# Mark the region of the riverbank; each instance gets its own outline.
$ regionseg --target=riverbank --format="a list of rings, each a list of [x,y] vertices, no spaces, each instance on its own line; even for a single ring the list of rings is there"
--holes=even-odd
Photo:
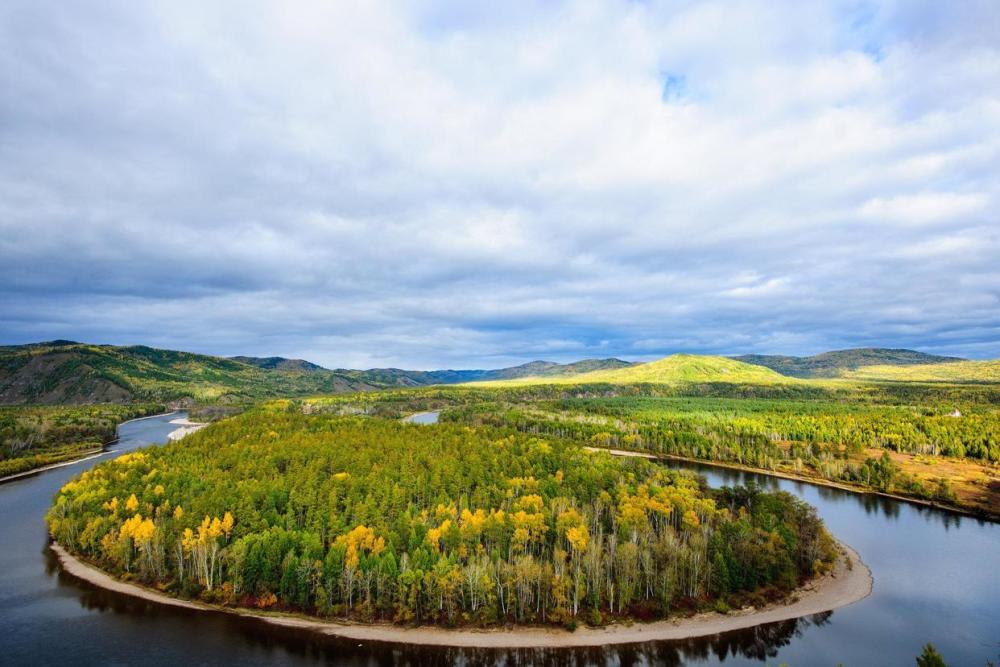
[[[159,417],[168,416],[180,412],[180,410],[170,410],[166,412],[134,418],[124,421],[118,424],[117,428],[125,424],[152,419]]]
[[[363,624],[326,621],[302,615],[271,613],[224,607],[175,598],[152,589],[118,580],[101,570],[78,559],[55,542],[51,547],[66,572],[95,586],[152,602],[186,609],[227,613],[258,619],[276,625],[361,641],[375,641],[415,645],[482,648],[558,648],[585,647],[695,638],[818,614],[852,604],[867,597],[872,592],[873,580],[871,572],[855,551],[845,544],[840,544],[842,552],[831,572],[808,583],[791,594],[787,604],[775,604],[759,609],[748,608],[725,615],[713,612],[647,623],[615,624],[604,627],[582,627],[573,632],[553,627],[534,627],[483,629],[450,629],[435,627],[407,627],[388,624]]]
[[[654,454],[647,452],[598,447],[586,446],[587,451],[603,451],[615,456],[632,457],[663,461],[676,461],[753,473],[842,490],[857,494],[878,496],[917,505],[979,519],[1000,522],[1000,508],[989,510],[950,505],[915,497],[880,491],[862,486],[829,479],[760,468],[736,463],[705,460],[670,454]]]
[[[2,477],[0,477],[0,484],[39,474],[46,471],[86,461],[101,456],[106,453],[104,449],[107,445],[102,446],[104,447],[95,448],[76,453],[69,459],[27,470]]]
[[[185,418],[181,418],[169,421],[169,423],[180,426],[168,434],[168,441],[176,441],[207,426],[208,422],[193,422]]]
[[[54,469],[90,460],[101,456],[106,453],[108,447],[119,441],[117,437],[97,447],[75,453],[69,458],[9,475],[0,478],[0,484],[35,475]],[[116,431],[124,424],[176,414],[177,410],[130,419],[117,424]]]

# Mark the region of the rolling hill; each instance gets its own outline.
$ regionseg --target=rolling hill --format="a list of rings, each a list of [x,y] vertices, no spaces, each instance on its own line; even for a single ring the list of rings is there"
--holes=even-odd
[[[270,369],[225,358],[138,346],[122,347],[56,341],[47,343],[0,348],[0,404],[59,404],[122,403],[138,401],[174,401],[185,398],[206,402],[232,402],[267,397],[339,392],[380,388],[382,384],[369,381],[362,372],[342,373],[326,371]]]
[[[827,352],[805,357],[774,355],[744,355],[731,357],[738,361],[769,368],[783,375],[802,378],[832,378],[846,376],[850,371],[869,366],[906,366],[930,364],[946,364],[965,361],[960,358],[933,355],[906,349],[872,348],[854,348]]]
[[[328,369],[304,360],[279,357],[220,357],[139,346],[92,345],[61,340],[46,343],[0,347],[0,404],[71,404],[193,401],[200,403],[242,403],[262,399],[459,383],[508,384],[638,384],[642,383],[675,384],[719,383],[772,385],[801,383],[800,378],[842,378],[852,381],[987,383],[1000,382],[1000,362],[974,362],[904,350],[861,349],[837,351],[809,357],[744,356],[739,358],[678,354],[648,363],[632,363],[618,359],[589,359],[567,364],[537,361],[502,369],[416,371],[391,368],[362,370]]]
[[[967,360],[933,364],[895,365],[875,365],[867,366],[844,373],[846,378],[869,382],[933,382],[957,384],[1000,383],[1000,360],[976,361]]]
[[[236,356],[228,358],[235,361],[268,370],[303,371],[321,371],[326,370],[322,366],[300,359],[292,359],[281,357],[263,357]]]
[[[421,386],[516,379],[526,377],[549,377],[570,376],[595,370],[624,368],[634,364],[619,359],[609,358],[607,359],[588,359],[566,364],[544,361],[533,361],[517,366],[495,369],[413,371],[391,368],[360,371],[341,370],[335,371],[342,373],[362,373],[368,381],[389,386]]]
[[[556,383],[587,384],[595,383],[624,384],[654,383],[663,384],[729,383],[734,384],[785,384],[798,382],[769,369],[724,357],[687,354],[675,354],[652,362],[631,365],[626,367],[593,371],[573,375],[525,377],[489,383],[499,385],[510,384]]]
[[[632,364],[616,359],[592,359],[569,364],[537,361],[515,367],[491,370],[458,370],[414,371],[390,368],[365,370],[327,369],[308,361],[278,357],[235,357],[227,358],[139,346],[94,345],[58,340],[45,343],[0,347],[0,404],[60,404],[127,403],[139,401],[170,402],[186,399],[204,403],[242,402],[264,398],[336,393],[523,377],[527,375],[567,376],[586,371],[625,368]]]
[[[480,380],[506,380],[530,377],[561,377],[572,376],[595,371],[607,371],[635,366],[634,363],[614,358],[605,359],[587,359],[572,363],[562,364],[546,361],[535,361],[512,367],[493,370],[479,371],[459,371],[459,373],[476,374],[463,381]]]

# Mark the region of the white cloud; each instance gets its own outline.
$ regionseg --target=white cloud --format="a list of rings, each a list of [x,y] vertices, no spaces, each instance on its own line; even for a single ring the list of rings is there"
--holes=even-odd
[[[877,197],[867,201],[861,206],[859,213],[862,217],[879,222],[901,223],[907,225],[918,225],[965,218],[984,210],[989,202],[988,198],[982,193],[965,194],[953,193],[922,193],[911,195],[903,195],[887,198]]]
[[[1000,48],[990,28],[1000,21],[996,4],[881,3],[866,7],[829,0],[621,4],[609,2],[457,8],[432,3],[116,3],[102,9],[14,1],[0,11],[0,237],[0,328],[8,342],[57,337],[143,342],[207,351],[299,354],[330,365],[485,365],[545,355],[566,359],[591,353],[648,356],[675,350],[797,352],[854,344],[892,344],[997,354],[997,281],[997,175],[1000,137]],[[679,93],[662,98],[668,76],[684,79]],[[909,312],[907,329],[896,327],[891,312]],[[956,337],[955,322],[971,333]]]

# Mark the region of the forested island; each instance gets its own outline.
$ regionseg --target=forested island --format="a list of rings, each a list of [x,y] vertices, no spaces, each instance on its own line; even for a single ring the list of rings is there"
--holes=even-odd
[[[51,534],[64,547],[114,574],[178,595],[232,606],[299,611],[328,618],[461,625],[602,623],[618,619],[654,619],[702,609],[720,610],[781,599],[804,582],[829,570],[838,556],[836,545],[811,507],[785,493],[764,493],[755,488],[709,490],[698,478],[644,461],[591,452],[569,439],[531,435],[511,429],[447,424],[425,427],[376,418],[303,413],[300,404],[281,402],[223,421],[172,446],[144,450],[104,463],[64,486],[47,516]]]

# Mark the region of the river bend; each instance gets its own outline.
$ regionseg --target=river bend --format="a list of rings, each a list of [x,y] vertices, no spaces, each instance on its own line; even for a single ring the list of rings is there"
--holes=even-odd
[[[501,650],[412,647],[356,642],[298,632],[231,615],[173,609],[93,588],[62,572],[49,549],[43,518],[54,494],[69,478],[107,458],[146,445],[162,443],[176,426],[169,423],[183,412],[123,424],[119,430],[120,439],[107,455],[0,485],[0,638],[0,663],[7,665],[320,665],[648,665],[823,665],[911,667],[924,642],[933,641],[950,665],[981,667],[1000,656],[1000,525],[901,502],[755,474],[700,465],[672,464],[705,474],[712,487],[755,480],[767,488],[788,490],[815,506],[834,534],[857,550],[874,573],[874,594],[854,605],[823,614],[700,639],[599,648],[544,650]]]

